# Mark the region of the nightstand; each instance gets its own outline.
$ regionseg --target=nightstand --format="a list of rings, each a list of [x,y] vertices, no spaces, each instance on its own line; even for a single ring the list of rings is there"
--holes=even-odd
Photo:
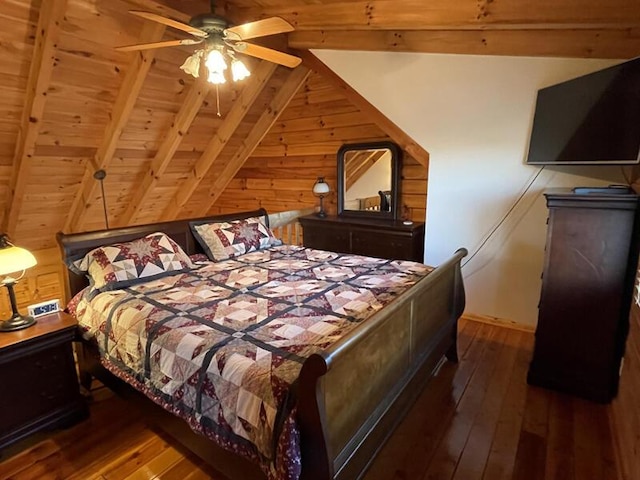
[[[73,317],[63,312],[58,312],[37,318],[36,325],[23,330],[0,333],[0,450],[9,445],[37,431],[49,428],[65,427],[87,416],[87,407],[80,393],[72,347],[72,342],[75,338],[77,323]]]

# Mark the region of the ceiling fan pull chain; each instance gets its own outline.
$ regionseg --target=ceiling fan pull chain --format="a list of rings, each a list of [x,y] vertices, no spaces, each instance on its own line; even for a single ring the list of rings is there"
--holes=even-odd
[[[216,84],[216,96],[217,112],[217,116],[220,117],[221,117],[220,107],[219,92],[219,86],[220,85]]]

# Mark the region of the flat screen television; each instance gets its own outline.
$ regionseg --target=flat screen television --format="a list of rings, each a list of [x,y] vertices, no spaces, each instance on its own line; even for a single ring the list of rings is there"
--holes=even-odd
[[[527,160],[528,164],[550,164],[573,165],[596,164],[635,164],[640,162],[640,57],[629,61],[539,90],[537,98]]]

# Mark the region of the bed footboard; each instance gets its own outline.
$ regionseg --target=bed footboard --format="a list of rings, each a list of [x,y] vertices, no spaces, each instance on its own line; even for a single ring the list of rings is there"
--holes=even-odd
[[[452,257],[391,304],[382,310],[326,351],[312,356],[305,362],[300,376],[298,412],[302,436],[303,480],[355,479],[360,478],[378,451],[422,390],[444,355],[451,361],[457,361],[457,322],[464,309],[465,297],[459,261],[467,254],[466,249],[459,249]]]

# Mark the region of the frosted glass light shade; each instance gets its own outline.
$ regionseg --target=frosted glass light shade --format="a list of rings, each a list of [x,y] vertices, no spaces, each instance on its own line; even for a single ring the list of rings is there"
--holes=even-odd
[[[234,81],[239,81],[244,79],[250,76],[250,73],[248,69],[241,60],[234,59],[231,65],[232,77]]]
[[[216,84],[223,84],[227,81],[226,80],[223,73],[219,72],[210,71],[207,80],[209,83]]]
[[[22,271],[28,268],[35,266],[37,262],[36,258],[28,250],[11,245],[0,249],[0,275],[5,275],[16,272]]]
[[[316,183],[314,184],[313,189],[313,193],[316,195],[323,195],[328,194],[330,190],[329,185],[325,182],[323,177],[319,177]]]
[[[200,62],[200,54],[201,53],[197,52],[192,55],[188,57],[185,61],[180,67],[180,69],[196,78],[200,77],[199,76]]]
[[[220,51],[216,49],[211,49],[207,54],[205,64],[210,73],[212,72],[223,73],[227,69],[227,65],[223,55]]]

